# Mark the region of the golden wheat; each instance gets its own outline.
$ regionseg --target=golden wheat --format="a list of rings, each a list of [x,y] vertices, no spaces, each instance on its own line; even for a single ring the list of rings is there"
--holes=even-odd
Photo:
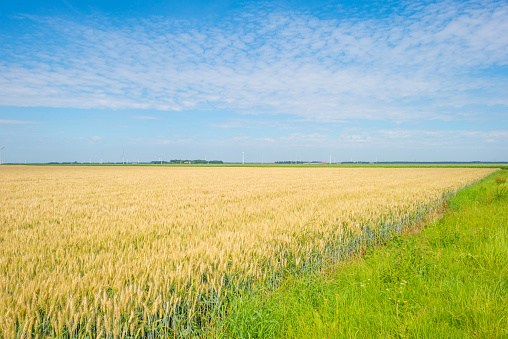
[[[74,337],[82,336],[103,337],[142,336],[156,327],[166,335],[179,326],[177,322],[188,324],[203,315],[208,304],[219,305],[228,291],[277,279],[279,273],[289,266],[297,269],[311,263],[314,258],[326,257],[331,244],[361,234],[367,224],[372,229],[397,222],[436,203],[442,196],[491,173],[492,169],[455,168],[399,169],[365,168],[217,168],[135,167],[46,167],[0,166],[0,338],[41,336]]]

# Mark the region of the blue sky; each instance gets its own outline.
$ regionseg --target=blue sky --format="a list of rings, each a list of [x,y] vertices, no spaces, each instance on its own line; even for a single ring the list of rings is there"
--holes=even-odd
[[[508,2],[504,1],[280,1],[276,2],[200,1],[55,1],[13,1],[0,4],[0,144],[3,162],[97,161],[120,161],[123,151],[129,161],[156,161],[162,151],[165,159],[217,159],[240,162],[243,151],[247,162],[286,160],[313,160],[358,161],[508,161]]]

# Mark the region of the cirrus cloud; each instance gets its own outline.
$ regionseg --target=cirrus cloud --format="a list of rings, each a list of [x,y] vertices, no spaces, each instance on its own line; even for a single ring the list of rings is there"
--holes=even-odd
[[[395,121],[426,119],[465,119],[456,110],[479,105],[486,107],[499,106],[504,113],[508,104],[508,95],[506,67],[508,62],[508,6],[505,1],[467,2],[446,1],[434,3],[424,2],[402,6],[395,12],[383,18],[371,17],[359,20],[358,13],[351,12],[339,18],[324,18],[308,13],[268,9],[244,10],[222,23],[182,21],[159,17],[124,20],[100,16],[75,19],[56,17],[25,16],[24,20],[32,25],[34,31],[23,39],[2,37],[4,52],[0,54],[0,106],[15,106],[129,109],[151,109],[182,112],[195,109],[214,111],[227,109],[242,113],[292,114],[319,121],[335,121],[343,119],[377,119]],[[132,119],[151,119],[155,117],[139,115]],[[482,113],[471,113],[472,118]]]

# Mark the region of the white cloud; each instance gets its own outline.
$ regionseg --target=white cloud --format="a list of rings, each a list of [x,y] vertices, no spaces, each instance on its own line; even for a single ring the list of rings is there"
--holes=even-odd
[[[227,121],[218,123],[212,123],[211,126],[215,128],[230,129],[237,129],[241,128],[245,129],[266,128],[289,129],[295,129],[299,125],[301,126],[302,123],[308,123],[308,120],[298,119],[276,120],[272,120],[262,119],[264,120],[257,119],[235,118],[233,119],[228,119]]]
[[[92,139],[91,140],[95,142],[95,141],[99,141],[103,139],[103,137],[99,136],[94,136],[90,138]]]
[[[232,137],[231,139],[233,142],[237,142],[248,141],[249,139],[249,137],[247,136],[234,136],[236,137]]]
[[[296,114],[309,119],[324,121],[346,119],[382,119],[394,121],[443,118],[449,120],[462,118],[450,109],[471,105],[495,105],[508,106],[506,76],[495,73],[494,68],[508,65],[508,5],[503,1],[461,2],[446,1],[437,3],[409,5],[384,19],[371,18],[359,20],[352,12],[340,19],[322,19],[308,14],[271,10],[236,13],[240,18],[227,20],[218,25],[151,18],[121,22],[105,17],[91,18],[73,22],[66,19],[30,17],[39,27],[28,44],[20,44],[14,38],[3,44],[16,52],[0,65],[0,104],[7,106],[33,106],[124,109],[153,109],[171,111],[184,111],[190,109],[219,110],[227,109],[247,113]],[[151,119],[155,117],[136,116],[140,119]]]
[[[141,120],[156,120],[160,119],[158,117],[150,116],[139,115],[135,115],[130,117],[132,118],[130,119]]]
[[[354,129],[346,130],[342,136],[343,139],[347,140],[348,136],[359,135],[363,135],[367,137],[373,145],[390,145],[395,146],[400,145],[404,145],[412,147],[417,146],[435,146],[439,147],[455,145],[477,145],[485,143],[493,143],[506,144],[508,141],[508,130],[481,131],[475,130],[450,130],[444,129],[440,130],[426,129],[410,129],[398,128],[396,129]]]
[[[11,124],[15,125],[22,124],[37,124],[40,123],[36,121],[22,120],[14,120],[4,119],[0,119],[0,124]]]
[[[436,151],[444,147],[460,147],[465,148],[488,144],[506,145],[508,142],[508,130],[483,131],[475,130],[455,130],[445,129],[441,130],[425,129],[412,129],[398,128],[386,129],[364,128],[345,128],[341,133],[293,133],[277,137],[267,137],[263,139],[256,139],[254,145],[261,140],[272,142],[276,144],[280,147],[291,147],[313,149],[348,149],[361,147],[376,148],[401,149],[408,148],[427,148],[432,149],[437,146]]]

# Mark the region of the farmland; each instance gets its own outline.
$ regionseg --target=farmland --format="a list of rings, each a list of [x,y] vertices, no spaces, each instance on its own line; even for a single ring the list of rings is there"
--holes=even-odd
[[[136,167],[91,167],[11,166],[0,168],[0,324],[0,337],[29,336],[76,336],[107,337],[184,334],[195,328],[206,326],[207,315],[220,308],[230,294],[261,285],[276,285],[289,272],[308,270],[326,260],[340,259],[337,253],[344,253],[344,246],[359,246],[355,239],[375,238],[408,226],[442,203],[444,196],[482,178],[495,170],[486,168],[320,168]]]
[[[508,338],[508,252],[508,194],[507,171],[497,171],[477,184],[468,187],[449,199],[446,209],[439,212],[440,218],[430,218],[414,232],[389,239],[385,245],[360,253],[354,259],[340,262],[288,279],[277,290],[248,296],[240,296],[230,302],[226,328],[227,338],[455,338]]]

